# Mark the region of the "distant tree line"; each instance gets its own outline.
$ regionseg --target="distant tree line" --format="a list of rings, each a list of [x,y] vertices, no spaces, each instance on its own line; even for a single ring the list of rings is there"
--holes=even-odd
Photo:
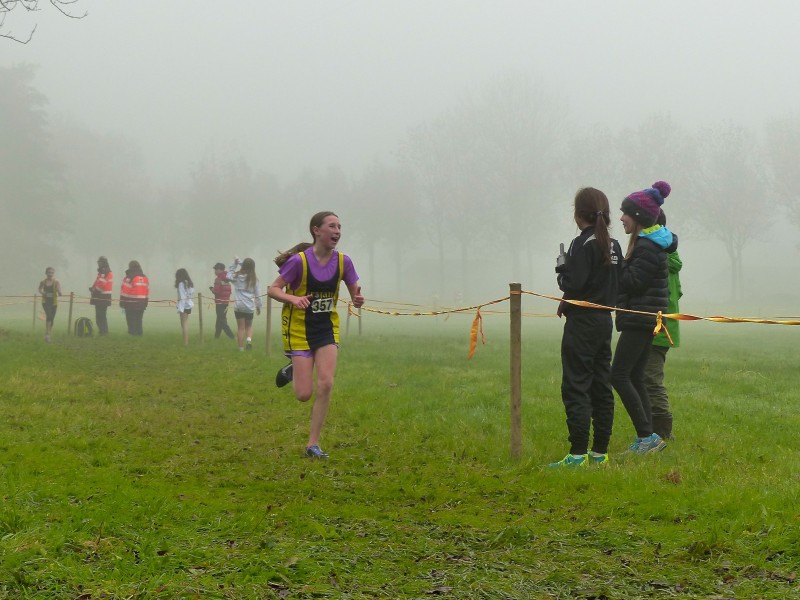
[[[156,187],[144,171],[142,151],[126,137],[93,131],[89,125],[50,118],[45,96],[34,86],[34,67],[0,68],[0,235],[4,273],[19,272],[21,261],[27,266],[56,266],[67,256],[85,256],[89,269],[98,255],[113,250],[121,261],[136,257],[143,264],[184,264],[194,255],[228,257],[232,248],[265,261],[309,236],[305,226],[310,215],[323,208],[337,211],[343,219],[346,250],[357,255],[362,279],[370,282],[370,293],[400,298],[421,285],[445,304],[456,293],[484,295],[484,280],[534,282],[536,266],[553,260],[555,243],[565,232],[552,230],[555,218],[569,212],[575,189],[590,184],[605,190],[612,200],[664,178],[676,190],[668,208],[671,226],[687,240],[694,236],[717,239],[729,257],[731,299],[739,297],[744,285],[743,258],[749,245],[779,217],[800,223],[800,205],[791,183],[796,156],[800,155],[800,118],[775,118],[760,133],[727,121],[688,131],[668,115],[658,114],[620,130],[575,124],[561,98],[530,78],[509,76],[410,129],[392,157],[367,165],[355,176],[337,167],[304,170],[284,184],[272,173],[253,170],[246,156],[200,155],[185,184]]]

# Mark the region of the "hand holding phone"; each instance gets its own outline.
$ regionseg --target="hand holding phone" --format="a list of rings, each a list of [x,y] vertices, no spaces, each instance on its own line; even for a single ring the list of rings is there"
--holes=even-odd
[[[560,245],[560,252],[556,260],[556,271],[559,272],[565,267],[566,263],[566,255],[564,249],[564,245],[562,242]]]

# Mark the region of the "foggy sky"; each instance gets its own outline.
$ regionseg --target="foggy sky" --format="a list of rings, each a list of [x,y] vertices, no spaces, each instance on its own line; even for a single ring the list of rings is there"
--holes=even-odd
[[[457,0],[243,1],[225,4],[196,0],[149,2],[80,0],[75,7],[90,12],[84,20],[66,19],[45,2],[40,12],[30,16],[18,11],[6,21],[21,36],[36,22],[36,36],[25,46],[0,38],[0,67],[28,63],[40,66],[34,84],[49,100],[48,112],[79,121],[99,133],[120,133],[142,148],[149,177],[156,183],[184,184],[191,169],[207,154],[244,156],[255,169],[270,171],[284,183],[304,168],[342,167],[353,176],[376,158],[390,160],[408,129],[431,119],[505,74],[528,76],[568,103],[572,120],[621,129],[655,113],[667,113],[689,129],[727,119],[758,129],[771,118],[797,113],[800,106],[800,80],[793,63],[800,50],[795,24],[800,20],[800,3],[790,0],[722,4],[706,0],[675,0],[657,6],[640,0],[483,1]],[[710,246],[719,258],[719,269],[707,266],[708,246],[684,236],[681,254],[687,264],[700,259],[681,276],[691,289],[726,287],[728,265],[719,245]],[[774,261],[761,261],[757,245],[747,267],[752,278],[772,287]],[[556,225],[566,243],[575,230],[567,209],[562,224]],[[604,183],[576,181],[563,198],[567,207],[576,188]],[[661,177],[653,174],[652,179],[635,183],[630,192]]]
[[[48,5],[35,16],[40,26],[27,46],[0,39],[0,65],[28,62],[41,66],[35,85],[50,99],[50,111],[69,114],[102,132],[120,132],[140,143],[153,177],[183,177],[204,151],[243,153],[258,168],[265,168],[285,179],[304,167],[357,169],[374,158],[389,155],[408,128],[446,108],[466,93],[507,72],[529,74],[568,100],[575,118],[618,126],[656,112],[667,112],[688,126],[724,117],[759,127],[765,118],[794,111],[800,103],[800,84],[791,64],[800,51],[795,25],[800,17],[800,5],[792,0],[728,3],[677,0],[657,6],[635,0],[575,1],[361,0],[339,1],[240,1],[229,5],[195,0],[164,2],[118,2],[79,0],[90,16],[78,21],[64,18]],[[15,29],[24,32],[23,15],[15,14]]]

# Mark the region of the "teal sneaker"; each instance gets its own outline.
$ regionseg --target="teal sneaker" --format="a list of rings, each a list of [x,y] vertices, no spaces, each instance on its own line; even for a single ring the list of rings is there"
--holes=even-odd
[[[640,443],[643,438],[637,438],[639,437],[635,438],[633,442],[624,452],[625,453],[639,453],[638,451]]]
[[[666,448],[667,444],[658,434],[652,433],[651,435],[645,438],[639,438],[637,448],[633,451],[637,454],[643,454],[659,452]]]
[[[589,463],[593,465],[606,466],[609,462],[609,458],[608,453],[602,454],[591,452],[588,455]]]
[[[587,454],[579,455],[567,454],[563,459],[557,462],[551,463],[547,466],[551,468],[572,467],[586,467],[589,461]]]

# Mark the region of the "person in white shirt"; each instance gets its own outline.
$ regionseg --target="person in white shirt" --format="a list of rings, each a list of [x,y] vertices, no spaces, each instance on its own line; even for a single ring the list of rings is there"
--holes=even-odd
[[[237,256],[232,264],[228,267],[227,278],[232,283],[234,299],[234,313],[237,323],[237,336],[240,351],[252,349],[252,334],[254,313],[260,315],[262,304],[261,291],[255,268],[255,261],[251,258],[246,258],[241,261]]]
[[[188,328],[188,318],[192,311],[194,291],[193,283],[186,269],[181,268],[176,271],[175,278],[175,286],[177,290],[177,301],[176,306],[180,319],[184,346],[188,346],[189,339]]]

